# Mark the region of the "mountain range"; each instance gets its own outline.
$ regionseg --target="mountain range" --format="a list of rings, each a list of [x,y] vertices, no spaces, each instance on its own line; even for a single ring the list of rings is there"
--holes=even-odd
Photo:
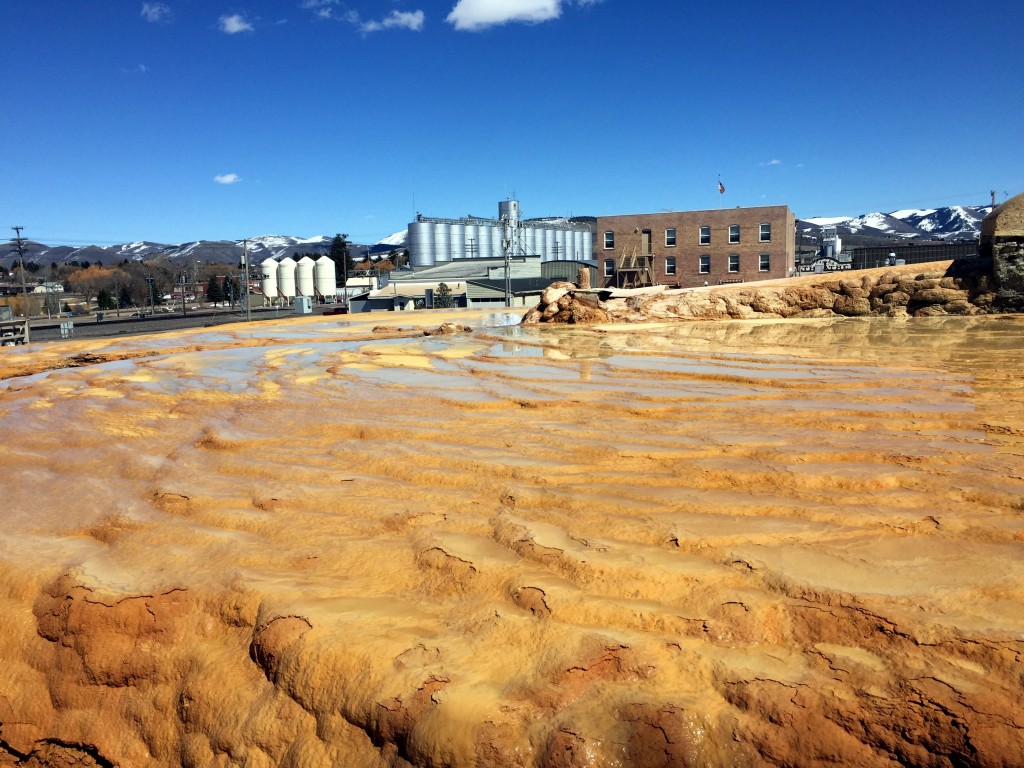
[[[23,241],[26,261],[42,265],[78,262],[102,263],[108,266],[120,263],[126,259],[140,261],[162,258],[176,264],[185,264],[197,261],[211,263],[239,263],[247,246],[252,265],[271,257],[275,259],[309,253],[314,255],[328,253],[333,238],[328,236],[306,238],[276,235],[265,235],[242,241],[214,241],[204,240],[171,245],[145,241],[104,246],[51,246],[31,240]],[[909,209],[889,213],[873,212],[854,217],[842,217],[797,219],[798,237],[804,244],[816,243],[824,226],[835,226],[846,247],[889,244],[895,240],[973,240],[978,238],[981,220],[991,211],[991,206],[950,206],[936,209]],[[351,252],[357,260],[369,255],[381,255],[406,246],[406,229],[372,244],[350,243]],[[0,244],[0,262],[9,265],[18,257],[13,243]]]
[[[875,212],[852,217],[811,218],[798,220],[798,234],[803,238],[816,241],[824,227],[834,226],[842,240],[845,248],[852,247],[890,244],[895,240],[975,240],[979,237],[981,220],[992,210],[991,206],[950,206],[936,209],[908,209],[887,213]]]

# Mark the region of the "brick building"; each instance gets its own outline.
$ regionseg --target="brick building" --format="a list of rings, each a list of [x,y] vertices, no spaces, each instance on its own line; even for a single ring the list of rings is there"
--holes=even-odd
[[[792,274],[795,264],[795,216],[786,205],[761,207],[607,216],[597,218],[594,240],[594,257],[598,265],[599,282],[603,286],[632,287],[661,284],[686,287],[782,278]]]

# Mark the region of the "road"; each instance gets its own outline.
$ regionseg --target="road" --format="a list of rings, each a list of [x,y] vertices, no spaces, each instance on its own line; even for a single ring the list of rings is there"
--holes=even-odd
[[[97,314],[83,317],[65,318],[32,318],[31,323],[31,343],[39,343],[62,340],[60,324],[69,320],[73,323],[73,338],[78,339],[147,334],[194,328],[199,328],[246,321],[244,313],[235,308],[205,308],[197,310],[190,310],[183,316],[180,311],[176,313],[159,313],[145,318],[129,317],[129,311],[122,310],[121,317],[109,311],[103,313],[103,320],[99,320]],[[251,309],[251,321],[269,320],[294,316],[293,309],[260,309]],[[330,309],[330,306],[317,309]]]

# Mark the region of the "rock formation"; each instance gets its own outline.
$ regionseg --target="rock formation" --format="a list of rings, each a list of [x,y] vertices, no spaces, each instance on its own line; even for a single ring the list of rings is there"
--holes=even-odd
[[[997,206],[981,223],[981,254],[992,258],[996,298],[1000,307],[1008,311],[1024,311],[1024,192]]]
[[[981,259],[868,270],[855,273],[807,276],[775,281],[708,288],[672,290],[659,286],[631,290],[603,289],[584,291],[569,283],[555,283],[542,294],[540,304],[525,315],[523,323],[580,323],[678,319],[716,320],[721,319],[855,317],[875,316],[906,317],[983,314],[1000,308],[989,260]]]

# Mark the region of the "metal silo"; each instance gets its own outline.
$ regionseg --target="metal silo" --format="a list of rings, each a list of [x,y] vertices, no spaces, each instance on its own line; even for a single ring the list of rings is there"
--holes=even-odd
[[[555,229],[555,249],[551,255],[551,259],[555,261],[565,258],[565,254],[568,253],[568,238],[566,237],[569,232],[564,229]]]
[[[556,232],[552,229],[546,228],[543,230],[544,236],[544,242],[541,255],[543,262],[554,260],[554,245],[556,241]]]
[[[337,293],[336,264],[329,256],[325,254],[316,261],[314,267],[316,293],[329,303],[333,303],[336,299]]]
[[[503,225],[499,224],[491,227],[491,256],[495,258],[503,256],[503,244],[504,230]]]
[[[272,301],[276,299],[278,295],[278,286],[277,275],[278,263],[272,258],[268,258],[261,263],[261,289],[265,299]]]
[[[455,223],[450,226],[450,250],[452,259],[460,259],[466,257],[465,246],[465,233],[466,227],[464,223]]]
[[[409,224],[408,229],[409,257],[411,267],[429,267],[434,265],[434,255],[433,226],[432,222],[417,221]]]
[[[510,199],[504,201],[500,201],[498,206],[499,214],[499,219],[506,219],[514,225],[518,223],[520,219],[520,214],[519,201]]]
[[[476,223],[468,222],[465,225],[465,250],[463,256],[467,258],[476,258],[479,254],[479,228]]]
[[[279,262],[277,272],[278,292],[278,296],[288,300],[294,299],[296,293],[295,278],[296,262],[289,257],[286,257]]]
[[[489,224],[481,222],[478,226],[478,257],[483,258],[490,258],[493,253],[493,242],[494,228]]]
[[[573,231],[573,251],[571,257],[574,260],[580,260],[588,258],[584,249],[583,234],[582,230],[577,229]]]
[[[521,246],[527,255],[535,254],[534,234],[535,230],[531,227],[524,227],[521,231]]]
[[[588,260],[594,258],[593,249],[593,233],[588,229],[583,232],[583,246],[581,250],[581,259]]]
[[[435,263],[446,263],[450,261],[452,257],[451,250],[451,225],[444,222],[436,222],[434,228],[434,235]]]
[[[303,296],[313,296],[315,287],[314,274],[315,263],[309,256],[305,256],[296,263],[295,274],[295,286],[297,294]]]

